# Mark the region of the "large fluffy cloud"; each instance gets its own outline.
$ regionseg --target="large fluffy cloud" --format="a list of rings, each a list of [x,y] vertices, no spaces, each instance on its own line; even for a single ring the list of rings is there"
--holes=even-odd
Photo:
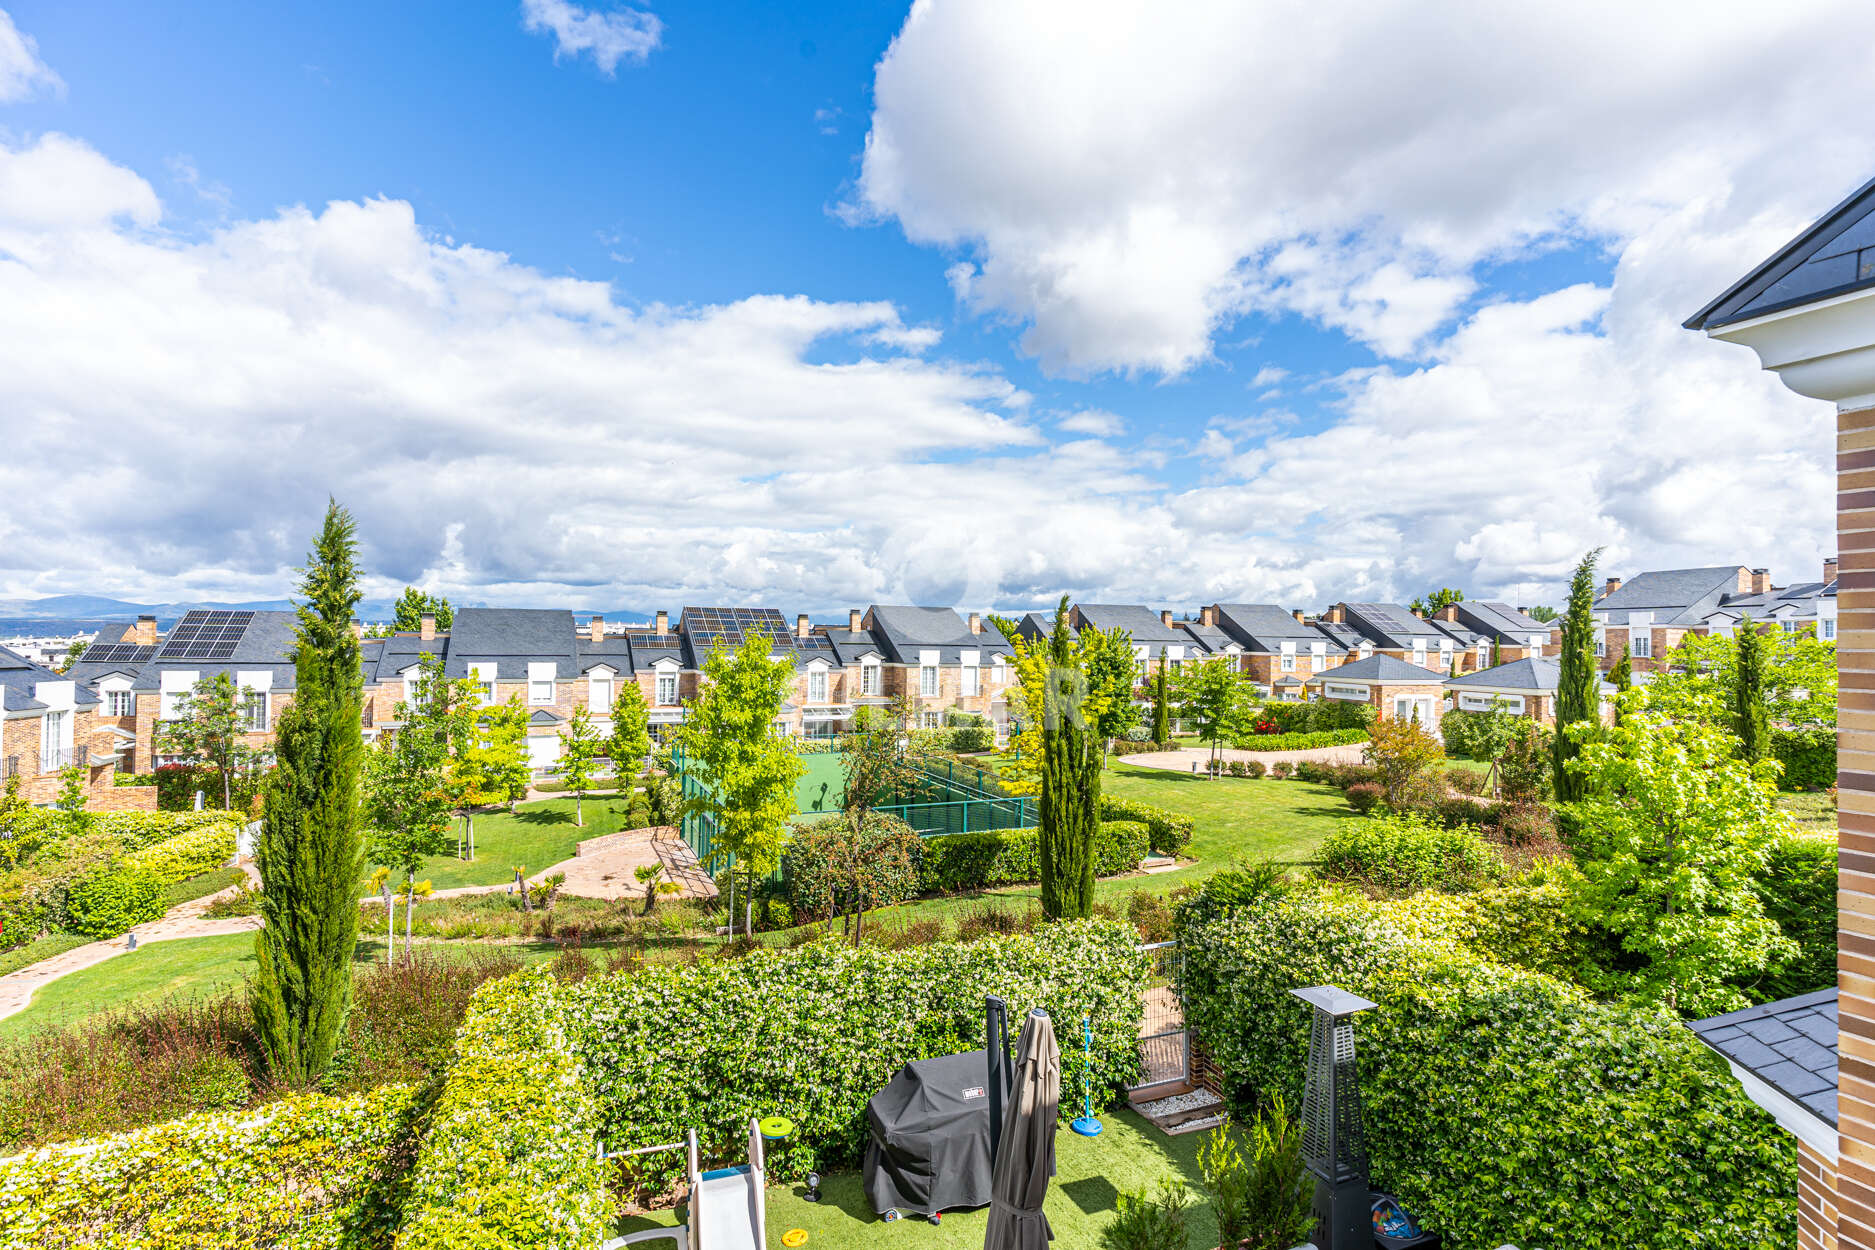
[[[1870,151],[1864,128],[1847,121],[1875,113],[1875,7],[1839,0],[1673,6],[1598,0],[1576,5],[1415,4],[1400,0],[1150,3],[1122,0],[1071,6],[1015,0],[919,0],[879,67],[857,207],[896,219],[912,239],[963,250],[952,280],[970,305],[1027,324],[1022,343],[1051,370],[1182,372],[1206,357],[1219,322],[1251,310],[1295,311],[1346,331],[1387,355],[1409,356],[1477,291],[1474,266],[1586,237],[1618,248],[1685,203],[1728,200],[1733,221],[1768,213],[1795,221],[1841,191],[1842,170]]]

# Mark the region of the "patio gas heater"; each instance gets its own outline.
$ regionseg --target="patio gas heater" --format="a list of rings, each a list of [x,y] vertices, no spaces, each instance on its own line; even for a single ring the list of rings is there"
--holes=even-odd
[[[1316,1179],[1313,1209],[1317,1222],[1315,1244],[1322,1250],[1368,1250],[1375,1245],[1361,1102],[1355,1054],[1353,1016],[1378,1004],[1332,986],[1318,986],[1290,991],[1313,1009],[1303,1105],[1303,1155],[1305,1164]]]

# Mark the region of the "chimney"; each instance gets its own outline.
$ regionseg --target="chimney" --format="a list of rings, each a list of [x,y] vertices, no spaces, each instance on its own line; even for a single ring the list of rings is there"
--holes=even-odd
[[[1425,613],[1423,609],[1413,609],[1412,614],[1416,619],[1425,620]]]
[[[1305,609],[1297,608],[1292,610],[1293,619],[1298,623],[1305,623]]]
[[[810,633],[810,623],[808,614],[802,613],[797,615],[795,627],[795,637],[803,639],[807,638]]]
[[[1527,617],[1529,614],[1529,607],[1520,604],[1516,609],[1517,613]]]
[[[1201,608],[1200,617],[1201,624],[1207,627],[1215,627],[1217,622],[1217,605],[1212,605]]]
[[[976,635],[982,633],[982,619],[979,613],[973,612],[968,615],[968,627],[971,634]]]
[[[362,640],[365,635],[365,628],[362,620],[354,616],[350,623],[350,631],[354,639]]]
[[[862,612],[858,609],[849,609],[849,624],[848,628],[850,632],[859,632],[862,628]]]
[[[1615,576],[1611,576],[1606,579],[1602,593],[1602,597],[1606,597],[1616,592],[1622,586],[1622,579]]]
[[[1756,568],[1751,571],[1751,594],[1761,594],[1768,593],[1772,588],[1768,568]]]
[[[1455,604],[1447,604],[1438,611],[1435,618],[1444,622],[1453,623],[1457,621],[1457,608]]]
[[[1160,614],[1161,621],[1163,626],[1168,629],[1173,628],[1173,612],[1169,609],[1163,609]]]
[[[436,619],[433,613],[426,612],[421,615],[419,636],[421,640],[427,641],[435,639],[436,634]]]
[[[659,610],[655,612],[654,632],[658,634],[669,634],[669,616],[667,610]]]
[[[1823,579],[1825,583],[1836,581],[1838,574],[1838,556],[1826,557],[1823,563]]]
[[[132,632],[132,641],[138,646],[155,646],[158,640],[156,619],[153,615],[139,615]]]
[[[604,616],[596,614],[590,617],[588,625],[589,639],[593,644],[600,644],[604,638]]]
[[[1340,624],[1344,622],[1345,615],[1343,605],[1337,604],[1330,608],[1327,614],[1327,619],[1330,624]]]

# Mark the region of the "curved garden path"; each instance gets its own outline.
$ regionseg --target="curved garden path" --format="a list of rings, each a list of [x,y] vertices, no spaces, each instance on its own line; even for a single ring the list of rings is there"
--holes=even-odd
[[[1218,752],[1218,758],[1226,762],[1234,760],[1257,761],[1267,765],[1278,762],[1309,762],[1355,764],[1363,762],[1364,743],[1342,745],[1290,751],[1252,751],[1225,747]],[[1131,764],[1182,772],[1202,771],[1212,752],[1205,748],[1178,748],[1169,751],[1131,754],[1117,758]]]

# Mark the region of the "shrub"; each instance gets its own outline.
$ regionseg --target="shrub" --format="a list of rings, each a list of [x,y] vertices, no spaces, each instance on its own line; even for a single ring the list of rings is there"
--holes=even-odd
[[[1360,743],[1367,740],[1370,731],[1364,729],[1339,729],[1313,732],[1272,734],[1253,734],[1232,739],[1230,744],[1235,748],[1262,752],[1305,750]]]
[[[1174,935],[1174,919],[1172,910],[1163,895],[1143,890],[1135,890],[1129,894],[1126,906],[1126,916],[1136,929],[1142,942],[1152,943],[1170,941]]]
[[[1415,930],[1402,920],[1437,894],[1383,906],[1353,897],[1299,894],[1188,921],[1183,931],[1187,1018],[1222,1071],[1227,1095],[1237,1108],[1300,1098],[1310,1013],[1289,994],[1295,986],[1333,984],[1381,1005],[1355,1022],[1373,1185],[1393,1192],[1454,1250],[1487,1250],[1505,1243],[1675,1250],[1688,1245],[1743,1248],[1787,1244],[1795,1218],[1795,1142],[1750,1102],[1722,1066],[1667,1011],[1598,1003],[1552,977],[1486,960],[1428,923]]]
[[[457,1038],[456,1051],[410,1177],[405,1224],[397,1239],[398,1250],[441,1250],[470,1245],[479,1249],[596,1246],[609,1232],[611,1209],[605,1190],[605,1170],[595,1153],[599,1114],[578,1055],[568,1043],[566,1028],[572,1021],[561,1000],[584,986],[561,986],[541,970],[527,970],[483,986],[475,995]]]
[[[1763,867],[1755,876],[1753,887],[1766,913],[1797,946],[1797,953],[1773,965],[1753,985],[1745,987],[1755,1002],[1771,1001],[1833,986],[1837,979],[1837,840],[1835,836],[1791,835],[1776,839],[1768,846]]]
[[[922,838],[900,819],[881,813],[869,813],[858,833],[845,816],[798,823],[783,856],[784,890],[797,920],[885,906],[908,899],[920,891],[925,851]]]
[[[1080,1106],[1084,1090],[1081,1018],[1092,1016],[1093,1103],[1106,1106],[1139,1071],[1137,1040],[1140,996],[1147,985],[1147,960],[1130,925],[1097,919],[1048,924],[1032,932],[894,951],[819,942],[789,950],[759,949],[736,961],[650,966],[636,972],[596,977],[560,991],[562,1018],[599,1104],[597,1134],[611,1150],[678,1140],[693,1127],[709,1157],[740,1156],[749,1118],[786,1109],[796,1134],[771,1148],[769,1164],[777,1179],[801,1176],[809,1168],[857,1162],[866,1139],[866,1103],[906,1061],[980,1048],[985,994],[1001,995],[1015,1020],[1037,1005],[1049,1008],[1063,1052],[1078,1058],[1062,1066],[1061,1105]],[[660,1193],[679,1173],[672,1155],[647,1155],[632,1178],[641,1189]],[[581,1137],[562,1125],[557,1137],[591,1157],[592,1131]]]
[[[414,1093],[407,1087],[390,1087],[344,1098],[308,1093],[270,1104],[264,1111],[200,1114],[111,1137],[42,1150],[0,1161],[0,1245],[25,1247],[134,1246],[149,1250],[238,1250],[277,1245],[316,1248],[385,1243],[396,1224],[396,1204],[389,1178],[403,1170],[414,1134]]]
[[[1304,702],[1271,701],[1253,710],[1251,720],[1269,722],[1281,734],[1320,733],[1347,730],[1364,730],[1375,721],[1375,710],[1371,705],[1333,700],[1316,700]]]
[[[1142,823],[1147,826],[1150,837],[1150,848],[1153,854],[1176,856],[1189,842],[1195,827],[1190,817],[1141,802],[1103,794],[1100,801],[1100,820],[1105,821],[1125,821]]]
[[[1306,1239],[1313,1225],[1312,1209],[1313,1187],[1301,1156],[1302,1124],[1291,1116],[1280,1097],[1256,1114],[1241,1134],[1242,1144],[1228,1121],[1211,1132],[1199,1147],[1197,1159],[1205,1187],[1209,1191],[1223,1244],[1248,1250],[1287,1250]]]
[[[1268,766],[1268,775],[1277,780],[1287,779],[1293,774],[1293,764],[1288,761],[1275,761]]]
[[[1356,812],[1366,815],[1384,798],[1384,790],[1376,782],[1350,785],[1345,792],[1346,799]]]
[[[236,853],[238,826],[225,821],[202,825],[126,855],[123,862],[126,866],[148,870],[166,885],[194,877],[227,863]]]
[[[1552,810],[1541,803],[1505,803],[1500,805],[1490,823],[1500,840],[1509,846],[1520,847],[1546,847],[1556,842],[1557,828]]]
[[[1262,761],[1254,760],[1243,761],[1246,776],[1255,779],[1259,779],[1265,776],[1268,770]]]
[[[1395,813],[1370,817],[1334,830],[1323,843],[1320,873],[1327,879],[1353,882],[1383,890],[1408,891],[1430,888],[1453,890],[1473,889],[1502,878],[1506,868],[1500,856],[1471,827],[1443,828],[1414,813]]]
[[[1480,799],[1464,796],[1447,796],[1430,804],[1425,810],[1444,827],[1453,828],[1460,826],[1483,827],[1495,817],[1496,806]]]
[[[135,925],[160,918],[164,911],[164,883],[155,873],[143,868],[123,866],[83,878],[71,886],[66,901],[65,927],[76,933],[94,938],[107,938],[123,933]]]
[[[986,888],[995,885],[1033,882],[1039,879],[1039,847],[1036,830],[992,830],[961,834],[935,836],[924,840],[920,891],[945,893]],[[1150,848],[1148,827],[1138,822],[1111,820],[1098,825],[1094,848],[1095,876],[1106,877],[1135,871]]]
[[[1304,780],[1315,780],[1345,790],[1355,784],[1379,784],[1379,771],[1368,764],[1311,764],[1311,768],[1316,774],[1315,778],[1303,777]],[[1298,767],[1298,777],[1303,776]]]
[[[947,716],[947,723],[950,727],[948,747],[951,751],[964,754],[988,752],[995,748],[994,729],[988,719],[978,714],[951,711]]]
[[[1124,740],[1130,743],[1142,743],[1150,741],[1150,732],[1148,728],[1142,725],[1136,725],[1127,729],[1124,734]]]
[[[1457,767],[1447,768],[1445,775],[1447,783],[1451,788],[1461,794],[1471,796],[1480,796],[1484,794],[1488,781],[1488,773],[1477,769]]]
[[[1114,1203],[1114,1217],[1100,1230],[1101,1250],[1183,1250],[1189,1244],[1186,1211],[1191,1204],[1191,1197],[1184,1185],[1168,1174],[1160,1179],[1155,1189],[1144,1188],[1117,1193]]]
[[[1817,790],[1835,785],[1837,772],[1837,743],[1834,728],[1807,728],[1803,729],[1774,729],[1771,736],[1771,755],[1784,766],[1778,787],[1787,790]]]
[[[157,785],[157,780],[153,774],[141,774],[117,772],[112,774],[112,783],[114,787],[127,787],[131,788],[148,787],[153,787]]]

